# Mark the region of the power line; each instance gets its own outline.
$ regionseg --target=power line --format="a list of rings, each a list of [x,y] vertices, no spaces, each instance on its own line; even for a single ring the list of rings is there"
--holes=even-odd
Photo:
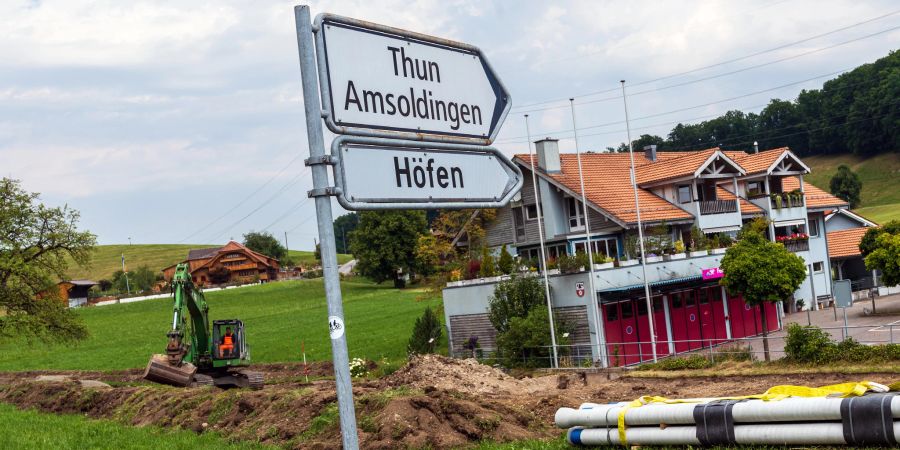
[[[867,117],[856,120],[821,127],[812,129],[804,128],[808,125],[804,123],[768,130],[763,130],[757,133],[750,133],[742,135],[730,137],[723,140],[718,140],[713,145],[718,146],[725,145],[734,146],[760,140],[771,140],[824,130],[861,122],[878,119],[884,117],[895,114],[892,112],[876,116]],[[799,127],[804,129],[796,132],[771,136],[767,136],[763,133],[789,129]],[[674,151],[689,150],[694,146],[679,146],[681,147],[666,148],[665,151]],[[849,117],[850,111],[846,114],[840,114],[825,118],[824,120],[829,121],[841,117]],[[756,136],[753,140],[739,141],[735,143],[731,143],[731,141],[752,136]],[[900,100],[887,104],[892,105],[900,103]]]
[[[258,193],[283,173],[303,155],[298,154],[286,165],[277,173],[273,176],[227,211],[209,223],[199,228],[191,234],[178,242],[183,243],[195,236],[206,230],[242,205],[252,197]]]
[[[247,214],[223,229],[214,235],[214,241],[233,228],[269,204],[281,195],[289,188],[297,184],[304,175],[310,170],[306,166],[301,172],[285,185]]]
[[[701,108],[717,104],[731,101],[773,91],[784,88],[823,78],[830,77],[854,69],[852,68],[846,68],[840,70],[773,87],[736,96],[692,106],[662,112],[634,118],[631,120],[641,120],[649,118],[657,117],[684,111]],[[585,130],[620,124],[624,124],[625,120],[618,120],[579,128],[579,130]],[[541,135],[554,134],[571,131],[571,129],[551,132],[535,133],[535,135]],[[528,136],[515,136],[516,139],[526,138]]]
[[[299,207],[306,203],[309,199],[309,197],[306,197],[289,208],[284,214],[280,216],[262,230],[263,231],[267,231],[271,228],[276,224],[291,214],[295,213]]]
[[[654,128],[666,125],[673,125],[705,119],[720,117],[723,113],[714,113],[705,115],[671,121],[657,123],[639,127],[633,127],[632,130],[640,130]],[[626,129],[618,129],[616,130],[603,132],[583,134],[579,134],[580,137],[585,137],[607,135],[612,134],[625,133]],[[543,135],[550,135],[562,137],[567,137],[574,132],[570,128],[569,130],[541,134]],[[522,139],[512,139],[510,140],[498,140],[494,142],[501,144],[518,143],[527,142]],[[744,107],[740,110],[754,110],[758,108],[762,108],[768,105],[768,103],[754,105]]]
[[[703,82],[763,67],[806,56],[835,48],[851,43],[866,39],[900,29],[900,25],[849,40],[840,42],[832,45],[808,51],[802,53],[731,71],[661,87],[639,91],[629,94],[629,96],[635,96]],[[576,106],[599,103],[609,101],[618,100],[622,96],[611,96],[577,103]],[[567,105],[560,105],[549,107],[532,109],[525,111],[519,111],[516,113],[530,113],[556,109],[561,109],[567,107]]]
[[[863,25],[900,13],[900,10],[895,10],[885,14],[859,22],[835,29],[819,34],[764,50],[759,51],[739,57],[699,67],[685,71],[671,74],[648,80],[633,83],[629,86],[635,87],[685,75],[728,64],[744,60],[793,46]],[[512,109],[518,114],[520,108],[526,108],[563,101],[568,99],[568,97],[521,105]],[[590,92],[575,96],[576,98],[602,94],[616,91],[620,88],[616,87],[598,91]],[[555,109],[560,107],[558,106],[549,109]],[[568,105],[561,105],[564,107]]]

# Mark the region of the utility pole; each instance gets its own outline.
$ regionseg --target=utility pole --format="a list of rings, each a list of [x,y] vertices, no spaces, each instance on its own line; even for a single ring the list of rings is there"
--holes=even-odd
[[[126,286],[128,295],[130,295],[130,286],[129,282],[126,268],[125,264],[125,260],[124,253],[122,253],[121,258],[122,267],[124,278],[125,276]]]

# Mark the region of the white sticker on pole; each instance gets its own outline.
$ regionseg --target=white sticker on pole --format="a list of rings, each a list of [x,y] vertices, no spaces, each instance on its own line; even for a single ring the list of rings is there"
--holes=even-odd
[[[329,324],[330,339],[338,339],[343,336],[344,332],[344,322],[342,318],[335,316],[329,316],[328,322]]]

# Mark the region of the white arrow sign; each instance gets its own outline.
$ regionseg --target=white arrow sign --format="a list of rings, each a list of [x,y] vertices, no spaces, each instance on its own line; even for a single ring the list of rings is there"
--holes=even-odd
[[[317,45],[321,83],[327,125],[334,133],[452,142],[490,144],[496,136],[510,106],[509,95],[479,50],[473,46],[339,16],[324,15],[317,18]]]
[[[495,208],[505,205],[520,188],[523,180],[521,171],[496,149],[489,147],[466,146],[451,144],[435,144],[374,138],[345,137],[336,139],[332,153],[340,154],[336,179],[340,189],[339,202],[348,209],[423,209],[452,206],[478,208]]]

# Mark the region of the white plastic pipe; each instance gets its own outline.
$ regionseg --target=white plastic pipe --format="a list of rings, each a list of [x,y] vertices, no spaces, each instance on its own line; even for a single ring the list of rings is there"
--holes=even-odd
[[[842,423],[808,423],[806,424],[766,424],[738,425],[734,427],[736,444],[750,445],[846,445]],[[626,429],[626,437],[628,445],[701,445],[696,436],[696,427],[691,426],[663,427],[635,427]],[[588,446],[611,445],[620,445],[618,431],[614,428],[571,428],[566,435],[571,444]],[[900,435],[900,422],[894,422],[893,426],[895,435]]]
[[[733,404],[732,417],[736,423],[807,421],[814,422],[841,420],[840,406],[843,399],[839,398],[791,398],[775,401],[750,400]],[[704,403],[688,403],[660,404],[645,405],[627,410],[625,414],[625,425],[630,426],[694,424],[693,408]],[[586,403],[580,409],[560,408],[555,414],[555,424],[562,429],[576,426],[591,427],[616,426],[619,414],[626,403],[609,404],[605,405]],[[892,417],[900,420],[900,396],[893,398],[891,402]]]

